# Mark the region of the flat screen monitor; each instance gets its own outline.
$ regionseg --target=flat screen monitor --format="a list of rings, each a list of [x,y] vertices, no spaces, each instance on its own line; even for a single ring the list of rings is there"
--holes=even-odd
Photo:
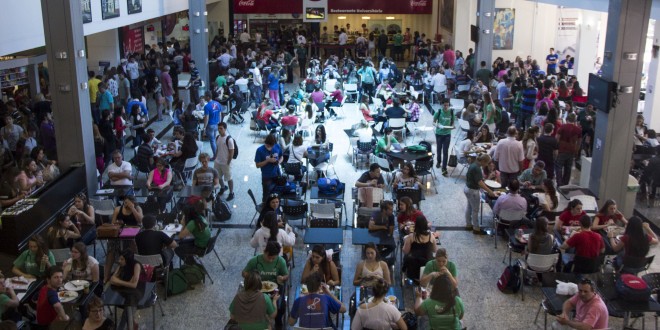
[[[609,113],[612,103],[611,102],[613,94],[612,93],[616,91],[616,83],[607,80],[599,76],[594,74],[589,74],[588,98],[588,102],[594,106],[597,109],[606,113]]]
[[[475,25],[471,25],[471,41],[477,43],[479,39],[479,28]]]

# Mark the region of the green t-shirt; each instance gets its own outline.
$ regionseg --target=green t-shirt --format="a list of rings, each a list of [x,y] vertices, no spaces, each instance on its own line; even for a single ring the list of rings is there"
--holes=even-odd
[[[422,302],[421,307],[426,313],[428,315],[431,328],[436,329],[453,329],[460,330],[461,328],[459,321],[464,312],[464,307],[461,298],[457,296],[455,299],[455,303],[454,307],[439,315],[439,313],[446,304],[432,299],[428,299]]]
[[[434,259],[427,262],[424,270],[423,275],[427,275],[434,272],[439,272],[440,270],[437,263],[435,259]],[[448,261],[446,267],[449,271],[451,275],[455,278],[457,277],[457,270],[455,265],[452,261]]]
[[[219,75],[216,79],[215,81],[217,86],[220,87],[221,87],[227,84],[226,79],[223,75]]]
[[[466,176],[466,186],[471,189],[480,189],[479,182],[484,179],[483,178],[483,174],[482,170],[477,161],[474,161],[468,168],[468,170]]]
[[[200,230],[194,221],[188,221],[186,224],[186,229],[193,235],[194,239],[194,243],[196,247],[201,248],[206,248],[211,235],[210,226],[209,228],[208,223],[205,218],[201,217],[202,221],[208,225],[205,228]]]
[[[0,315],[2,315],[5,313],[6,309],[5,307],[6,303],[10,301],[11,299],[7,294],[3,293],[1,293],[0,296]]]
[[[261,281],[268,281],[277,282],[277,276],[283,276],[288,275],[288,271],[285,259],[279,255],[273,262],[269,263],[264,259],[263,254],[254,257],[250,260],[246,266],[243,271],[245,272],[258,271],[261,277]]]
[[[490,119],[485,120],[485,124],[490,125],[488,124],[493,124],[495,123],[495,119],[494,108],[493,104],[489,104],[485,106],[484,118],[488,118],[489,114],[490,115]]]
[[[446,110],[442,108],[435,112],[433,117],[433,121],[438,125],[447,126],[453,126],[453,119],[454,115],[452,110],[450,108]],[[437,135],[450,135],[452,128],[441,128],[436,126],[435,133]]]
[[[396,46],[401,46],[403,41],[403,36],[400,34],[395,34],[393,37],[393,45]]]
[[[242,330],[259,330],[268,329],[268,322],[258,322],[254,323],[245,323],[239,325]],[[275,312],[275,307],[272,302],[272,300],[268,294],[264,293],[263,295],[266,303],[266,315],[270,315]],[[234,308],[234,301],[232,300],[229,307],[229,311],[233,314]]]
[[[379,154],[386,151],[387,142],[385,137],[382,137],[378,139],[376,147],[374,151],[374,154],[378,155]],[[398,144],[399,142],[392,135],[390,138],[390,142],[393,146],[393,144]]]
[[[22,252],[14,262],[13,265],[21,270],[26,273],[34,276],[39,278],[45,275],[45,271],[40,273],[40,264],[35,261],[37,255],[33,254],[29,249]],[[55,265],[56,263],[53,254],[49,250],[48,257],[50,265]]]

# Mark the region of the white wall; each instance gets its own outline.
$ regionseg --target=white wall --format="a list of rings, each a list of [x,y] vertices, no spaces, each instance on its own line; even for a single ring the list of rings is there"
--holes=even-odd
[[[98,74],[98,61],[109,61],[111,67],[119,65],[120,52],[117,29],[110,30],[90,35],[87,36],[88,64],[88,69],[93,70]]]
[[[470,26],[476,23],[477,0],[461,0],[456,5],[455,18],[454,45],[454,49],[462,51],[465,57],[468,53],[469,48],[475,48],[475,43],[470,40]]]
[[[0,56],[40,47],[45,45],[40,0],[3,0],[0,15],[0,31],[5,31],[0,36]],[[128,15],[127,8],[127,1],[120,0],[120,17],[102,20],[101,11],[101,1],[91,1],[92,22],[83,25],[85,36],[109,30],[188,9],[188,0],[142,0],[142,13]],[[217,2],[220,0],[206,0],[207,4]]]

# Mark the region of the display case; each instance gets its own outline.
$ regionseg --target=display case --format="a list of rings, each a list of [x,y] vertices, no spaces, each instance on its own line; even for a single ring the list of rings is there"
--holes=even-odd
[[[18,85],[28,85],[30,82],[28,76],[28,71],[26,66],[22,66],[24,67],[19,67],[10,69],[0,70],[0,88],[4,89],[12,87]]]

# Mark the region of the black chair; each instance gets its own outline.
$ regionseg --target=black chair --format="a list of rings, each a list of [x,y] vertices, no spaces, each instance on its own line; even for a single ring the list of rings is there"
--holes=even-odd
[[[248,189],[248,194],[251,199],[253,202],[255,209],[255,214],[254,214],[250,223],[250,227],[252,227],[252,225],[257,217],[260,213],[263,207],[263,203],[257,203],[256,199],[251,189]]]
[[[306,168],[301,162],[297,162],[293,163],[284,162],[281,164],[284,174],[289,175],[294,177],[294,181],[299,182],[301,182],[304,176],[307,172]],[[292,157],[294,156],[290,156],[288,157]]]
[[[641,257],[624,256],[623,258],[622,265],[618,271],[621,273],[624,273],[636,275],[643,271],[647,271],[650,266],[653,262],[654,256],[645,257]]]
[[[261,136],[261,132],[265,132],[268,133],[269,131],[267,128],[266,122],[264,120],[260,119],[255,119],[256,127],[256,131],[255,138],[254,142],[256,142],[257,137],[259,137]]]
[[[576,255],[572,262],[571,272],[579,274],[591,274],[599,272],[604,262],[605,255],[601,255],[595,258],[588,258]]]
[[[301,220],[301,227],[305,229],[307,216],[308,209],[308,205],[305,201],[293,199],[282,199],[281,203],[282,211],[287,223],[293,220]]]
[[[353,149],[353,158],[355,163],[354,163],[356,170],[356,172],[359,167],[359,163],[358,161],[360,156],[361,156],[365,157],[366,161],[364,162],[368,164],[369,160],[369,156],[373,153],[374,149],[372,143],[370,142],[361,142],[357,141],[357,147]]]
[[[412,201],[413,205],[416,205],[417,209],[420,209],[421,205],[422,196],[422,192],[421,189],[407,187],[405,188],[400,188],[396,190],[396,199],[399,200],[403,197],[409,197]],[[398,208],[398,204],[397,202],[397,206]]]
[[[431,175],[432,180],[435,180],[435,176],[433,168],[433,157],[430,157],[430,159],[426,159],[422,160],[422,159],[415,161],[414,166],[416,174],[423,177],[423,184],[426,185],[426,176]],[[437,185],[435,183],[433,184],[436,194],[438,193],[437,189]]]
[[[207,277],[210,279],[212,284],[214,284],[213,280],[207,270],[202,260],[203,257],[213,252],[220,263],[223,269],[226,270],[225,266],[219,257],[218,253],[215,249],[215,244],[220,233],[222,229],[218,228],[215,234],[209,240],[207,245],[205,249],[198,254],[192,256],[196,262],[200,264]]]

